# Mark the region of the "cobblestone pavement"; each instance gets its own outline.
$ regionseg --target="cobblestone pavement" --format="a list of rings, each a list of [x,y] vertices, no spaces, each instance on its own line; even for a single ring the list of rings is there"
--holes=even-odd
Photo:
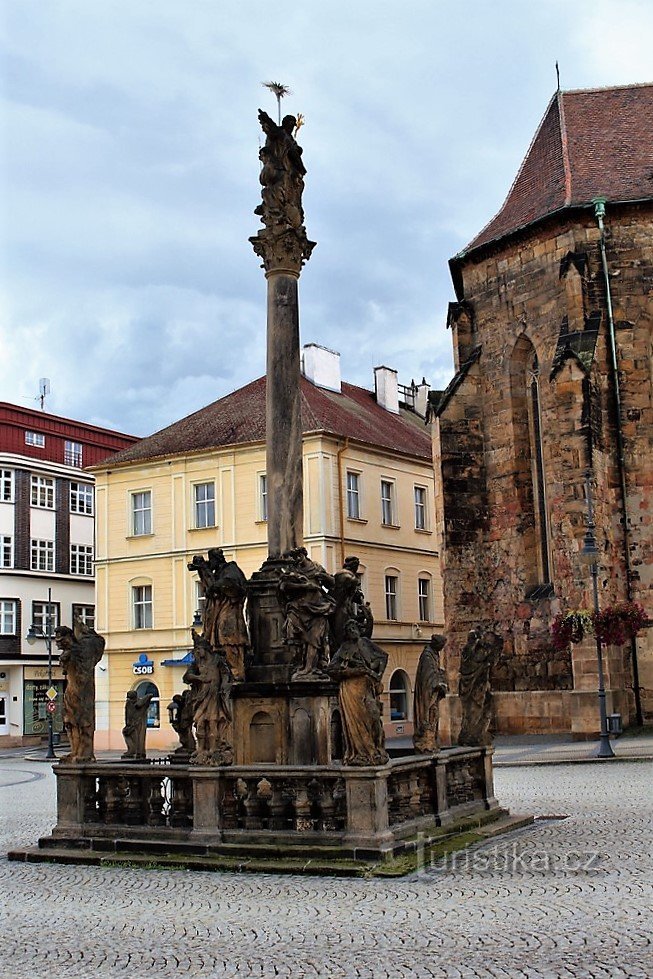
[[[540,819],[531,827],[451,858],[449,864],[393,881],[227,874],[167,870],[10,863],[0,857],[0,978],[5,979],[140,977],[214,976],[219,977],[391,977],[528,977],[532,979],[612,979],[653,976],[652,795],[653,763],[612,762],[603,765],[508,768],[496,772],[497,795],[515,812],[529,811],[541,817],[568,815],[567,819]],[[54,778],[48,766],[7,758],[0,760],[0,849],[34,843],[54,823]]]

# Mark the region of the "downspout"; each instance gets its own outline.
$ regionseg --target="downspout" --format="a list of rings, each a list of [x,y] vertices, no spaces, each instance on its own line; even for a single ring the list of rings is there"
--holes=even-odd
[[[349,438],[346,437],[342,446],[337,452],[338,495],[339,511],[339,535],[340,557],[340,565],[344,566],[345,554],[344,521],[344,505],[343,482],[342,457],[349,446]]]
[[[621,419],[622,413],[622,404],[617,359],[614,318],[609,273],[605,243],[605,229],[604,222],[606,198],[597,198],[592,201],[600,235],[599,241],[607,307],[610,371],[614,395],[616,432],[617,463],[622,503],[622,511],[624,527],[624,552],[626,575],[626,589],[628,601],[632,601],[632,567],[630,553],[630,531],[627,500],[626,472],[623,435]],[[631,638],[631,657],[636,719],[638,726],[642,726],[643,720],[636,639]]]

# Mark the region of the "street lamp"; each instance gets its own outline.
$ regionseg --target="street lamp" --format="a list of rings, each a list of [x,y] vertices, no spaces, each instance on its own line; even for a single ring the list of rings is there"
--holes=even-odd
[[[37,639],[45,639],[48,657],[48,675],[49,689],[52,689],[52,641],[53,637],[52,624],[51,588],[48,588],[48,598],[45,619],[45,630],[37,627],[33,624],[29,627],[26,638],[29,645],[34,645]],[[48,741],[48,746],[45,759],[49,761],[56,760],[57,756],[54,750],[53,723],[54,719],[49,701],[47,705]]]
[[[593,594],[593,609],[596,620],[600,611],[598,589],[598,563],[599,553],[595,533],[595,527],[591,486],[591,470],[585,473],[585,483],[587,502],[587,525],[580,557],[583,562],[589,565],[592,578]],[[597,757],[602,758],[615,757],[609,738],[606,707],[606,698],[603,669],[602,644],[597,636],[596,641],[596,647],[598,670],[598,691],[600,722],[600,740]]]

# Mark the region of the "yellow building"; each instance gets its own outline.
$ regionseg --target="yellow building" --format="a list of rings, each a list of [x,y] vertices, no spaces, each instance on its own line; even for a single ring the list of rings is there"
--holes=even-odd
[[[201,601],[198,578],[186,568],[191,557],[217,545],[250,576],[266,559],[265,378],[261,378],[112,457],[109,466],[95,468],[97,509],[96,577],[97,630],[107,638],[106,655],[99,667],[97,687],[98,718],[96,747],[120,748],[126,691],[155,692],[150,711],[147,747],[166,748],[177,743],[165,710],[173,695],[183,689],[182,679],[191,642],[189,630]],[[443,622],[440,570],[433,525],[434,479],[430,436],[423,417],[429,385],[399,387],[396,372],[384,367],[375,370],[375,393],[340,381],[339,354],[311,344],[303,350],[302,404],[304,475],[304,536],[309,555],[334,573],[350,553],[360,557],[363,590],[375,616],[375,638],[389,653],[384,695],[387,734],[412,733],[412,686],[419,654],[432,631],[440,630]]]

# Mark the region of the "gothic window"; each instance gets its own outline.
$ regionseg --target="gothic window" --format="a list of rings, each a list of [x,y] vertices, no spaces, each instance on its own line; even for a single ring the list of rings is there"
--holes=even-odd
[[[511,389],[513,422],[514,474],[515,493],[519,505],[517,530],[522,542],[526,588],[531,588],[550,583],[550,564],[545,469],[544,465],[539,362],[534,348],[526,336],[521,336],[514,348],[511,365]]]

